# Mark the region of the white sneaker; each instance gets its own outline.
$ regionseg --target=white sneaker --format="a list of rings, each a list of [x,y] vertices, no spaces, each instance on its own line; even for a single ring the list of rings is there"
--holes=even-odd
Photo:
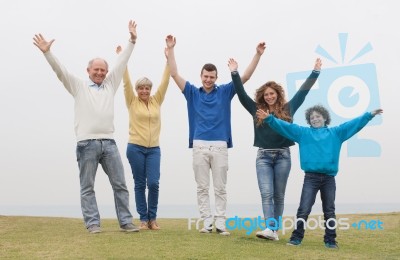
[[[198,231],[201,233],[212,233],[212,225],[211,228],[208,228],[204,227]]]
[[[225,221],[226,221],[225,218],[219,218],[215,221],[216,231],[217,233],[224,236],[229,236],[230,234],[231,233],[226,230]]]
[[[222,229],[216,228],[216,232],[221,235],[226,236],[230,236],[230,232],[226,231],[226,229]]]
[[[260,238],[267,239],[275,241],[278,241],[279,239],[277,232],[272,230],[268,228],[266,228],[266,229],[262,231],[258,231],[256,234],[257,237]]]

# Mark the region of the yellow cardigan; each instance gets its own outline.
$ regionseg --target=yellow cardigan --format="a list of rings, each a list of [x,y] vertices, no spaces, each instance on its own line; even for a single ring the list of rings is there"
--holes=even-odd
[[[169,84],[170,74],[168,65],[166,65],[162,78],[162,80],[155,94],[149,97],[148,106],[134,93],[132,84],[127,70],[125,71],[123,79],[125,99],[129,114],[129,143],[130,143],[146,147],[155,147],[159,146],[159,139],[161,127],[161,113],[160,109],[166,93]]]

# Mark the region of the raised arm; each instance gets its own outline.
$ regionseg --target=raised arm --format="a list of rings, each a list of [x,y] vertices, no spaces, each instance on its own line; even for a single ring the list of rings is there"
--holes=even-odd
[[[33,39],[34,40],[33,44],[41,51],[51,67],[56,74],[58,78],[63,84],[67,91],[73,96],[77,94],[79,90],[79,85],[81,81],[80,79],[69,72],[58,60],[53,54],[50,49],[52,45],[55,40],[48,41],[40,34],[36,34]]]
[[[228,66],[231,72],[231,75],[232,81],[234,85],[236,93],[238,96],[240,102],[247,111],[248,111],[253,117],[256,111],[256,106],[254,101],[249,97],[245,91],[239,74],[237,70],[238,70],[238,64],[234,59],[230,58],[228,61]]]
[[[123,75],[123,79],[124,93],[126,105],[129,108],[132,101],[135,96],[129,74],[127,66],[126,68]],[[122,51],[122,47],[117,45],[116,52],[118,54]]]
[[[362,115],[333,128],[338,134],[342,142],[346,141],[358,132],[367,125],[369,121],[375,117],[376,115],[380,115],[383,111],[383,110],[379,108],[370,112],[367,112]]]
[[[244,84],[250,79],[256,68],[263,53],[266,48],[266,46],[265,42],[261,42],[257,45],[256,50],[256,52],[251,62],[246,69],[241,77],[242,83]]]
[[[169,67],[171,76],[174,80],[177,85],[180,89],[182,91],[184,90],[186,82],[186,80],[184,79],[179,75],[177,67],[175,58],[174,49],[176,42],[176,38],[169,34],[166,38],[166,47],[165,54],[167,57],[167,63]]]
[[[306,80],[301,86],[294,96],[291,99],[288,103],[290,114],[293,118],[294,115],[298,109],[303,103],[310,90],[317,80],[320,74],[322,63],[320,58],[316,58],[313,69],[311,73]]]

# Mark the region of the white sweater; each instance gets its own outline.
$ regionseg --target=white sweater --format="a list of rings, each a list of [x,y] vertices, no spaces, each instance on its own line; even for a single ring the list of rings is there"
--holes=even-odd
[[[113,139],[114,125],[114,96],[119,86],[128,61],[134,48],[134,44],[129,42],[128,45],[118,57],[115,65],[112,70],[108,73],[102,84],[102,87],[98,90],[89,86],[91,82],[89,79],[85,80],[80,79],[68,72],[66,69],[50,51],[43,54],[61,82],[70,94],[74,97],[75,103],[74,107],[75,113],[75,133],[78,142],[82,140],[91,139]]]

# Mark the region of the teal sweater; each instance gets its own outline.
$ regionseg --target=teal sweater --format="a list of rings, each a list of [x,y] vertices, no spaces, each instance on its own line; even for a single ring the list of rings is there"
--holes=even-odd
[[[231,74],[235,89],[241,103],[244,107],[251,115],[253,117],[254,133],[254,146],[259,147],[265,149],[275,149],[287,147],[294,145],[294,142],[282,136],[272,129],[270,128],[268,124],[264,124],[257,126],[255,121],[257,108],[255,101],[247,95],[242,84],[240,76],[237,72],[232,72]],[[298,91],[289,102],[285,104],[285,109],[287,109],[292,118],[295,113],[304,101],[307,94],[316,81],[319,75],[319,71],[314,70],[302,85]]]
[[[273,116],[268,117],[263,121],[271,126],[271,127],[284,136],[298,143],[299,144],[301,168],[305,172],[325,174],[333,176],[337,175],[338,170],[340,150],[342,143],[360,131],[374,116],[369,112],[363,113],[363,115],[335,127],[323,127],[319,128],[305,127],[278,119]]]

